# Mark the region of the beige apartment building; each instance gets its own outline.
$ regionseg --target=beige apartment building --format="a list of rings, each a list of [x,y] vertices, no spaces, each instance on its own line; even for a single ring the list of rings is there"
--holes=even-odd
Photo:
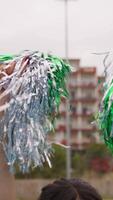
[[[73,59],[69,60],[74,69],[69,78],[69,82],[70,102],[70,118],[69,122],[71,135],[71,145],[73,149],[83,150],[88,144],[96,142],[96,143],[99,142],[99,138],[98,131],[95,124],[91,122],[94,121],[94,117],[98,109],[100,98],[101,100],[102,93],[101,89],[102,83],[98,87],[98,80],[102,80],[103,82],[103,77],[98,77],[96,67],[81,67],[80,64],[80,60],[78,59]],[[56,123],[56,127],[55,140],[64,144],[66,144],[66,101],[67,100],[63,99],[60,108],[60,112],[59,117]]]

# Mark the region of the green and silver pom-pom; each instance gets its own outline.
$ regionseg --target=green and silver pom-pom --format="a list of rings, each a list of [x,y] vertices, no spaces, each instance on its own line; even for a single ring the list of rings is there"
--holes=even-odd
[[[101,103],[99,111],[97,118],[97,120],[98,126],[102,134],[102,138],[103,138],[105,143],[112,153],[113,151],[113,72],[111,64],[109,66],[105,66],[105,83],[103,85],[104,91],[104,95],[102,100]],[[105,59],[109,56],[107,55]]]
[[[16,63],[15,68],[12,74],[8,75],[4,75],[0,80],[0,90],[4,87],[4,92],[0,96],[0,101],[6,94],[9,99],[7,103],[0,107],[0,111],[3,111],[4,113],[0,121],[0,140],[3,145],[8,164],[11,170],[13,170],[16,163],[19,165],[21,171],[25,172],[29,171],[29,167],[34,166],[32,167],[41,166],[46,161],[51,165],[50,161],[51,149],[51,144],[46,140],[49,133],[53,128],[54,121],[58,112],[61,99],[62,96],[67,97],[69,92],[66,89],[65,79],[70,71],[70,66],[63,61],[59,58],[51,55],[46,55],[40,52],[36,52],[24,51],[21,55],[15,56],[0,56],[0,63],[7,65],[13,61]],[[27,58],[27,63],[25,68],[21,69],[20,66],[24,58]]]

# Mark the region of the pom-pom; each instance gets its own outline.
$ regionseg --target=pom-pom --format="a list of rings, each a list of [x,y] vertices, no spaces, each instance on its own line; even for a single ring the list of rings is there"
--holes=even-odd
[[[99,112],[97,116],[97,123],[100,130],[102,134],[102,138],[103,138],[105,143],[109,149],[113,152],[113,71],[112,67],[113,67],[111,64],[113,63],[111,63],[107,66],[105,66],[105,81],[103,85],[104,93],[103,99],[102,100],[100,106]],[[107,58],[108,60],[108,53],[104,60],[104,65],[105,63]]]
[[[47,139],[48,133],[54,128],[53,124],[55,119],[58,112],[61,99],[61,96],[67,97],[68,93],[66,89],[65,78],[70,71],[70,66],[57,57],[50,55],[46,55],[42,53],[38,52],[32,52],[26,51],[21,54],[23,55],[13,56],[0,56],[0,63],[2,63],[5,68],[1,70],[0,74],[2,74],[0,81],[0,90],[4,90],[3,91],[0,96],[0,102],[5,96],[7,100],[4,104],[0,106],[0,112],[3,112],[0,123],[0,140],[3,145],[8,164],[13,171],[16,163],[18,164],[22,172],[27,172],[30,166],[36,167],[37,166],[42,166],[46,159],[50,166],[51,165],[50,160],[51,150],[51,146]],[[10,72],[10,64],[13,64],[14,66],[13,72]]]

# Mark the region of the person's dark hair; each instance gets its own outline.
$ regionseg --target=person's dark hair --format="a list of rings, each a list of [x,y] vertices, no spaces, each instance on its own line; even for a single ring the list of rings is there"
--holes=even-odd
[[[64,179],[54,181],[52,184],[49,184],[43,188],[40,196],[38,200],[102,200],[102,198],[99,194],[94,187],[93,187],[88,183],[79,179],[72,179],[68,180]]]

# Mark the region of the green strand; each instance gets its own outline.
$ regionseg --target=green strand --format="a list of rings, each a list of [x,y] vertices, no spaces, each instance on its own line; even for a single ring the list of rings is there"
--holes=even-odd
[[[8,55],[0,55],[0,63],[11,60],[15,57],[14,56]]]
[[[101,131],[102,132],[105,143],[112,152],[113,152],[113,79],[108,89],[107,90],[106,94],[102,102],[98,116],[98,120],[97,118],[99,128]]]
[[[49,101],[49,105],[52,105],[53,100],[54,101],[56,102],[57,112],[58,112],[59,107],[61,100],[62,95],[64,97],[68,97],[68,92],[66,88],[66,79],[65,79],[67,75],[68,75],[70,71],[70,67],[69,64],[66,63],[61,59],[57,57],[49,55],[46,59],[49,61],[50,61],[51,65],[51,69],[55,69],[52,74],[53,74],[54,77],[50,76],[52,75],[50,74],[48,82],[49,86],[49,96],[50,94]]]

